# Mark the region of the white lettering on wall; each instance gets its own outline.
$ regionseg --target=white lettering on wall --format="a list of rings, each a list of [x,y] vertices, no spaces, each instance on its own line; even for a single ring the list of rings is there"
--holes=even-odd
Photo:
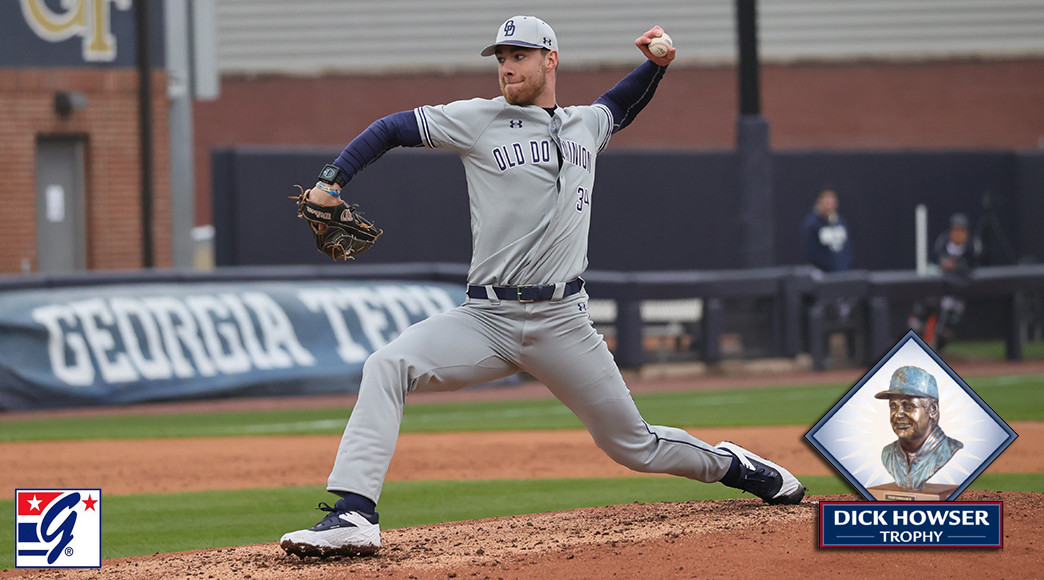
[[[313,351],[334,347],[340,359],[349,364],[362,363],[371,352],[385,345],[412,324],[457,305],[444,289],[420,285],[386,285],[368,287],[312,288],[295,293],[306,310],[319,314],[314,328],[295,329],[294,321],[273,297],[261,291],[181,295],[95,297],[34,307],[30,316],[47,331],[47,353],[55,378],[71,386],[89,386],[98,381],[115,384],[174,379],[188,379],[299,367],[313,367],[318,363]],[[331,330],[336,345],[316,344],[311,351],[298,340],[299,331],[310,337],[326,335]]]
[[[382,347],[413,323],[454,307],[453,299],[442,289],[419,286],[383,285],[381,286],[337,289],[325,288],[313,288],[298,292],[298,298],[309,310],[324,314],[328,320],[336,341],[338,354],[342,360],[348,363],[364,362],[369,353]],[[369,348],[353,337],[350,330],[349,319],[357,321],[362,335],[359,339],[365,338]]]
[[[95,370],[90,358],[90,353],[82,333],[66,334],[62,322],[71,327],[77,322],[69,306],[53,304],[33,309],[32,318],[44,326],[48,333],[48,352],[53,372],[58,379],[70,385],[89,385],[94,382]]]
[[[48,354],[54,375],[64,383],[76,386],[92,385],[97,378],[109,384],[176,378],[186,379],[294,366],[314,366],[315,358],[299,342],[289,317],[271,297],[258,291],[239,294],[174,296],[94,298],[36,307],[30,316],[48,332]]]
[[[287,368],[293,366],[313,366],[316,361],[312,354],[302,346],[298,340],[291,321],[283,309],[269,295],[259,292],[252,292],[242,294],[244,303],[259,320],[263,350],[273,368]]]
[[[124,338],[126,351],[134,366],[144,379],[149,380],[169,379],[174,375],[171,362],[164,352],[161,333],[157,323],[139,299],[116,297],[109,300],[109,305],[115,317],[120,336]],[[144,345],[139,342],[135,327],[139,329]]]

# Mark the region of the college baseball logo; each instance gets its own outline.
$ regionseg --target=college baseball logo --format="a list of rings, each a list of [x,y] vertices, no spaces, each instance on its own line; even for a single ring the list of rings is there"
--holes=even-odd
[[[101,566],[101,489],[16,489],[16,521],[15,566],[21,568],[97,568]]]

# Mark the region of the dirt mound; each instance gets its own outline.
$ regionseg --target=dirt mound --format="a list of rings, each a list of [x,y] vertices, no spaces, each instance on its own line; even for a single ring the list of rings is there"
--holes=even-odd
[[[433,525],[384,531],[382,551],[376,556],[357,559],[300,559],[283,554],[276,543],[104,561],[102,570],[29,571],[25,570],[1,572],[1,577],[138,579],[143,578],[198,578],[301,579],[338,577],[431,579],[462,578],[525,578],[529,579],[639,577],[659,578],[722,577],[777,577],[832,578],[841,574],[852,577],[1028,577],[1044,569],[1044,545],[1037,522],[1044,514],[1044,493],[966,491],[962,501],[1004,501],[1004,549],[967,550],[825,550],[816,548],[818,501],[856,500],[856,496],[815,496],[796,506],[768,506],[754,499],[625,505]]]

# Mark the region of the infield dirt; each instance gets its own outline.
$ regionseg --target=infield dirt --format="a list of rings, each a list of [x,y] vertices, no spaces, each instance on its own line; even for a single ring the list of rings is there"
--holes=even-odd
[[[961,494],[961,501],[1004,501],[1004,549],[980,550],[825,550],[817,548],[817,503],[823,500],[856,500],[857,496],[811,496],[798,506],[768,506],[755,499],[623,505],[383,531],[384,548],[377,556],[358,559],[303,560],[285,555],[275,543],[200,551],[106,560],[100,570],[2,570],[0,578],[235,578],[268,579],[349,577],[356,578],[588,578],[835,577],[1030,578],[1044,570],[1044,547],[1039,522],[1044,515],[1044,493],[970,491]],[[0,471],[0,488],[75,485],[69,474],[81,482],[92,465],[101,467],[90,476],[109,494],[320,484],[325,480],[337,442],[336,436],[222,438],[220,442],[202,439],[8,443],[0,446],[4,465],[19,465],[17,476],[11,468]],[[402,435],[388,479],[424,479],[606,477],[635,475],[606,458],[583,431],[530,432]],[[802,439],[807,427],[697,428],[691,432],[705,440],[733,439],[803,475],[833,474],[833,470]],[[1044,472],[1044,422],[1011,423],[1020,437],[986,472]],[[540,396],[541,386],[454,395],[471,398]],[[53,415],[125,412],[183,412],[187,409],[160,405],[131,409],[57,412]],[[683,380],[636,386],[636,391],[708,387],[699,381]],[[251,404],[255,407],[288,402],[231,402],[209,403],[210,409]],[[331,399],[330,404],[351,404],[343,397]],[[710,382],[719,388],[730,381],[719,378]],[[851,373],[833,382],[857,381]],[[1020,366],[1022,373],[1041,370]]]
[[[466,578],[545,579],[656,578],[1036,578],[1044,567],[1044,552],[1038,521],[1044,513],[1044,493],[967,491],[962,501],[1004,501],[1004,549],[868,550],[817,549],[817,501],[855,500],[856,496],[824,496],[808,498],[798,506],[768,506],[755,499],[625,505],[433,525],[384,531],[382,550],[375,556],[356,559],[300,559],[285,555],[276,543],[108,560],[100,570],[31,571],[19,570],[0,572],[0,577],[138,580],[142,578],[272,579],[379,578],[428,579]]]

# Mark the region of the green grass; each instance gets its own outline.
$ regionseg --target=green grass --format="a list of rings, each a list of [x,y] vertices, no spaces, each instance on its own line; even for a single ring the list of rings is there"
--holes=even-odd
[[[350,410],[346,408],[325,408],[320,409],[135,416],[71,417],[60,419],[23,419],[0,422],[0,441],[66,440],[71,439],[230,436],[239,435],[333,434],[342,432]],[[731,390],[645,394],[634,397],[645,418],[652,423],[688,427],[776,425],[813,425],[851,388],[852,384],[735,389]],[[582,425],[563,405],[553,398],[534,400],[406,405],[402,432],[430,432],[547,429],[579,429]],[[978,377],[967,382],[1005,421],[1040,420],[1044,415],[1044,375]]]
[[[977,341],[955,341],[946,346],[943,358],[951,357],[968,359],[1001,361],[1006,358],[1005,343],[1001,340],[981,340]],[[1044,341],[1028,341],[1023,343],[1023,356],[1025,360],[1039,360],[1044,359]]]
[[[265,489],[103,497],[103,558],[110,558],[271,542],[276,541],[286,531],[310,526],[320,519],[322,513],[312,509],[319,502],[334,498],[318,486]],[[437,523],[639,502],[650,503],[752,497],[721,485],[706,485],[680,478],[647,476],[611,479],[581,479],[387,482],[380,506],[382,528],[389,529]],[[1044,489],[1044,474],[984,474],[970,488],[1009,491],[1039,491]],[[814,495],[853,493],[841,476],[806,476],[801,478]],[[0,570],[13,567],[13,525],[1,525],[0,534],[0,558]],[[0,522],[14,522],[13,499],[0,501]]]

